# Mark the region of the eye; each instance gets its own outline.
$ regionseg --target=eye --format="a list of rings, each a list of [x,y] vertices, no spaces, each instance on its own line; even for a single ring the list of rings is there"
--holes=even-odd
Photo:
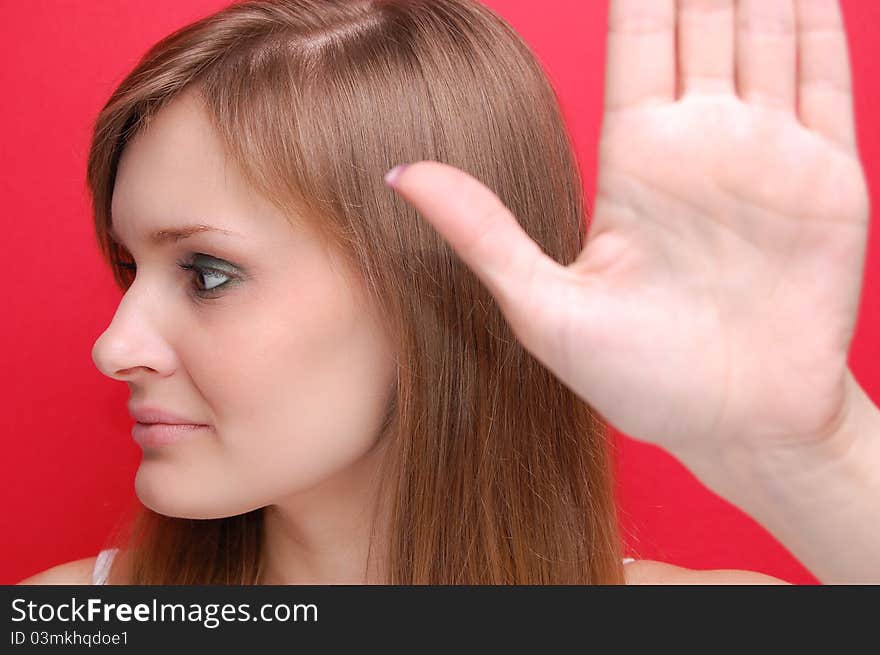
[[[118,281],[121,285],[123,291],[127,290],[131,285],[133,281],[136,268],[134,262],[124,256],[116,256],[113,261]]]
[[[226,285],[232,276],[216,268],[199,266],[191,262],[178,262],[178,266],[183,270],[192,271],[196,274],[193,277],[195,283],[201,276],[209,281],[205,282],[203,286],[194,283],[193,291],[198,295],[206,297],[211,297],[213,291]]]
[[[197,297],[205,299],[219,296],[218,290],[226,286],[235,276],[217,267],[206,266],[197,264],[195,260],[199,255],[195,255],[189,260],[176,263],[181,270],[192,272],[192,281],[191,290]],[[115,262],[123,282],[124,288],[127,289],[133,282],[137,268],[136,264],[129,256],[121,255]]]

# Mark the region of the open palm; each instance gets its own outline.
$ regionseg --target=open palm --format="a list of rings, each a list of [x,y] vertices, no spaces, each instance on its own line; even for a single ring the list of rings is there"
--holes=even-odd
[[[491,290],[521,343],[619,430],[676,452],[699,444],[713,448],[736,441],[754,444],[821,439],[831,431],[844,410],[848,351],[857,316],[869,216],[868,193],[855,142],[847,42],[837,0],[612,0],[597,195],[587,246],[575,262],[563,267],[542,252],[490,190],[463,172],[433,161],[410,166],[394,186],[428,219]]]

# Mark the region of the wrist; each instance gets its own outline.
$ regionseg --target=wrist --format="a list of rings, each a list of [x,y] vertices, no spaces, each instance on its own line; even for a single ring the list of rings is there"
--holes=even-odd
[[[848,480],[858,479],[866,482],[871,477],[880,480],[876,457],[880,456],[880,412],[848,369],[846,375],[845,403],[838,420],[832,430],[821,436],[794,442],[790,445],[756,450],[746,457],[753,478],[781,493],[791,481],[802,480],[806,483],[815,480],[836,481],[838,477]],[[822,488],[815,488],[816,493],[821,494]]]
[[[692,462],[681,460],[708,487],[755,519],[823,582],[857,583],[880,578],[880,477],[880,412],[852,375],[847,371],[847,404],[836,429],[819,439],[814,439],[783,447],[751,448],[744,445],[718,452],[713,460],[703,454]]]
[[[735,504],[742,506],[753,493],[765,487],[783,489],[793,479],[808,479],[816,475],[824,475],[834,470],[848,470],[864,463],[863,451],[875,442],[880,448],[880,412],[855,379],[848,369],[845,378],[846,389],[844,402],[838,418],[825,434],[804,439],[792,439],[784,444],[755,444],[754,440],[742,439],[729,444],[717,445],[708,440],[690,448],[669,451],[707,486]],[[713,452],[706,452],[705,447],[711,448]]]

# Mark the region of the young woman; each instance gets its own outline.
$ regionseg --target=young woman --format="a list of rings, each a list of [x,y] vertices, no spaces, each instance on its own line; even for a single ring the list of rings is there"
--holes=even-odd
[[[527,45],[502,19],[474,0],[265,0],[237,4],[172,34],[153,47],[114,93],[97,119],[88,170],[98,240],[125,295],[92,354],[100,371],[129,385],[135,437],[144,451],[134,484],[144,507],[131,529],[98,557],[57,566],[24,582],[163,584],[505,584],[762,583],[783,581],[748,571],[693,571],[658,562],[623,562],[616,521],[606,423],[670,450],[711,487],[759,519],[824,581],[848,580],[878,551],[867,520],[879,503],[863,492],[876,483],[878,412],[847,371],[846,358],[856,316],[868,221],[867,191],[855,146],[845,37],[837,1],[720,2],[709,12],[697,2],[612,0],[598,194],[593,217],[586,217],[581,182],[554,91]],[[844,564],[832,556],[843,541],[851,546]],[[848,512],[832,512],[842,499],[855,503]]]

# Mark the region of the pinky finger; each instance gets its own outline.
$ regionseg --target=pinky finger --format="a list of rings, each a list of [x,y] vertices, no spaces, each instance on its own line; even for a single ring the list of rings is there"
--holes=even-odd
[[[857,150],[854,114],[852,80],[846,31],[839,0],[796,0],[796,8],[799,50],[799,110],[801,122],[807,127],[853,153]]]

